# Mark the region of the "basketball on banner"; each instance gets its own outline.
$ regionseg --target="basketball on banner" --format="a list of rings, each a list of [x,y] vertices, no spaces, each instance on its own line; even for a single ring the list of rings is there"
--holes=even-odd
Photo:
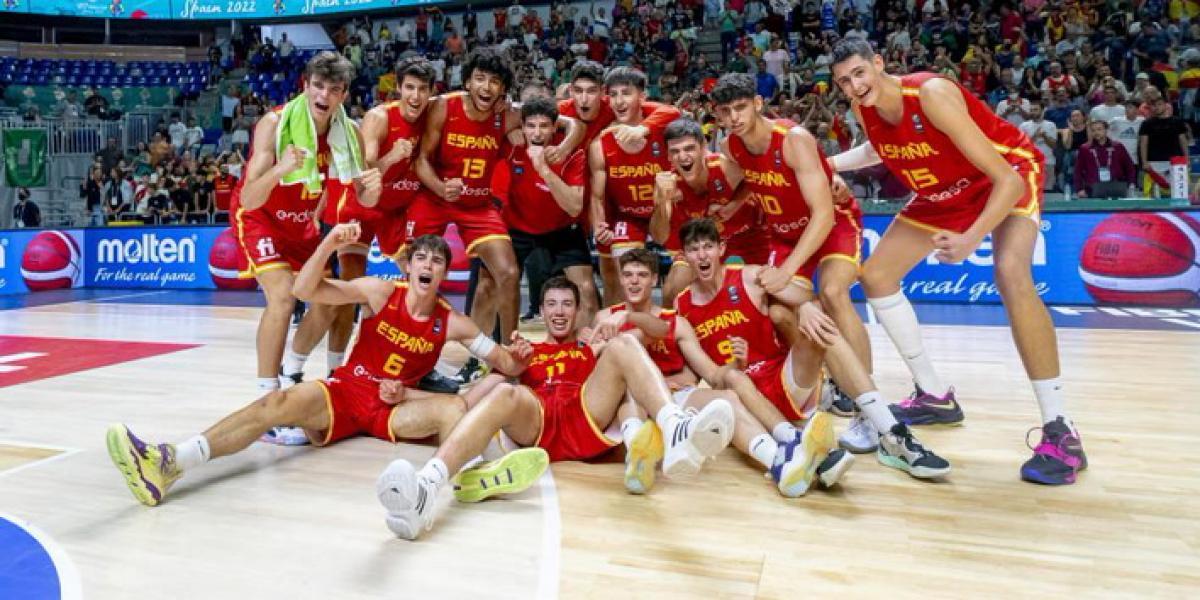
[[[1136,212],[1111,215],[1100,222],[1085,242],[1080,259],[1079,273],[1089,294],[1098,302],[1177,307],[1200,305],[1200,222],[1188,214],[1171,212],[1147,213]]]

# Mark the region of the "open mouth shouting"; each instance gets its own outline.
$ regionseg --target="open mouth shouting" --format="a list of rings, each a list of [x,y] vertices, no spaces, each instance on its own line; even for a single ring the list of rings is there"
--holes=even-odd
[[[420,289],[425,290],[429,290],[433,282],[433,277],[431,272],[420,272],[414,279]]]

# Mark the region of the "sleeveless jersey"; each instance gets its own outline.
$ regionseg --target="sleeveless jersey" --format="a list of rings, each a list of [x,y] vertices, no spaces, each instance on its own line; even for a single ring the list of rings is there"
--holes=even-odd
[[[641,103],[641,113],[644,120],[641,124],[648,127],[652,133],[661,131],[671,122],[679,118],[681,112],[675,107],[650,101],[646,101]],[[582,122],[586,127],[584,140],[579,147],[586,150],[595,138],[616,120],[616,116],[607,98],[602,95],[596,118],[589,122]],[[574,99],[567,99],[558,101],[558,111],[560,115],[581,120]]]
[[[778,340],[772,320],[755,306],[744,285],[741,265],[727,265],[721,290],[708,304],[699,305],[694,302],[691,289],[686,290],[677,297],[676,308],[678,314],[686,318],[695,330],[699,343],[708,356],[719,365],[733,362],[731,336],[745,338],[749,347],[747,372],[760,363],[786,354],[786,350]]]
[[[403,116],[400,101],[395,101],[387,104],[387,134],[379,149],[380,156],[386,155],[400,139],[407,139],[413,144],[413,151],[410,157],[392,165],[382,177],[383,188],[396,193],[385,193],[381,195],[379,209],[385,210],[400,209],[404,206],[394,206],[398,201],[406,204],[411,195],[421,187],[420,181],[412,167],[412,162],[420,147],[421,137],[425,127],[425,113],[414,123],[408,122]]]
[[[670,226],[671,230],[667,248],[680,248],[681,244],[678,239],[678,233],[683,224],[689,219],[709,216],[710,205],[726,205],[732,200],[735,190],[730,184],[721,166],[720,154],[709,153],[704,159],[707,170],[707,182],[705,190],[697,192],[680,176],[676,174],[676,184],[681,193],[681,198],[674,207]],[[727,222],[717,224],[723,241],[728,242],[731,237],[748,233],[760,227],[760,212],[758,206],[752,201],[748,201]],[[763,243],[768,242],[764,236]]]
[[[304,238],[313,235],[309,230],[315,227],[313,222],[322,194],[309,192],[303,182],[286,186],[278,184],[271,190],[267,202],[252,212],[259,221],[266,220],[271,228],[286,237]],[[345,203],[353,196],[353,187],[342,185],[336,178],[326,179],[331,161],[330,149],[326,136],[318,136],[317,165],[323,180],[327,206]],[[242,211],[240,197],[246,177],[239,181],[231,202],[231,209],[235,214]],[[282,107],[278,107],[273,111],[279,115],[282,111]]]
[[[520,383],[531,388],[542,398],[558,397],[543,393],[548,389],[558,385],[566,385],[582,387],[592,373],[596,365],[596,358],[590,347],[582,342],[559,343],[549,342],[533,343],[534,352],[528,367],[522,373],[519,378]]]
[[[585,211],[574,217],[565,212],[555,199],[549,187],[535,169],[528,157],[525,146],[512,146],[508,158],[510,176],[503,214],[505,222],[510,228],[532,234],[541,234],[565,228],[580,221]],[[567,158],[556,165],[550,165],[550,169],[569,187],[583,187],[587,179],[586,156],[582,150],[576,150]],[[561,143],[561,135],[555,135],[550,145]]]
[[[794,124],[785,120],[776,120],[772,122],[770,141],[765,152],[761,154],[752,154],[738,135],[730,135],[728,145],[730,156],[744,171],[743,185],[749,186],[752,198],[760,208],[777,241],[794,244],[802,235],[811,217],[809,207],[802,194],[793,168],[787,165],[784,156],[784,143],[789,130]],[[838,220],[855,220],[858,210],[857,201],[851,198],[848,206],[834,206],[835,228]],[[832,172],[825,159],[825,155],[817,146],[818,157],[827,180],[832,181]]]
[[[465,104],[469,100],[466,93],[450,93],[446,98],[446,118],[434,163],[435,170],[441,179],[461,178],[466,187],[456,205],[461,208],[473,208],[490,205],[491,200],[491,185],[493,170],[500,159],[505,135],[505,115],[497,112],[478,122],[468,117]],[[434,197],[435,202],[446,203],[443,199]]]
[[[655,364],[664,375],[672,375],[683,370],[686,363],[679,349],[676,337],[676,311],[668,309],[662,309],[658,316],[661,320],[668,321],[669,327],[667,335],[661,339],[652,342],[646,346],[647,352]],[[609,307],[613,313],[628,310],[628,306],[623,303]],[[627,322],[620,331],[629,331],[637,328],[636,326]]]
[[[609,209],[626,218],[649,219],[654,209],[654,187],[656,174],[671,168],[666,156],[665,146],[660,136],[650,135],[637,153],[627,153],[619,145],[612,131],[601,135],[600,139],[605,161],[606,176],[605,193]]]
[[[942,202],[971,198],[974,194],[964,193],[976,186],[991,185],[988,176],[973,165],[957,147],[951,137],[934,126],[921,108],[919,87],[925,82],[938,76],[933,73],[923,72],[901,76],[903,113],[899,122],[893,125],[882,118],[874,107],[861,107],[863,126],[869,140],[885,166],[911,190],[918,195],[913,201]],[[994,146],[1014,168],[1024,167],[1039,172],[1044,161],[1042,154],[1017,127],[994,114],[992,110],[956,83],[960,90],[970,116]]]
[[[345,365],[337,369],[335,376],[342,378],[362,378],[373,381],[384,379],[400,380],[405,386],[415,386],[437,363],[446,340],[452,309],[448,301],[438,295],[433,313],[427,320],[417,320],[408,313],[405,302],[409,284],[398,281],[387,303],[380,312],[364,320],[361,324],[358,338]]]

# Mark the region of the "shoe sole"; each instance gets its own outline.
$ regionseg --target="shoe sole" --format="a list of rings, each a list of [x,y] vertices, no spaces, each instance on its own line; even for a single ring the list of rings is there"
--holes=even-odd
[[[943,477],[951,472],[951,467],[948,466],[943,469],[934,469],[926,467],[915,467],[909,464],[901,458],[885,454],[881,451],[877,451],[876,456],[878,461],[885,466],[899,470],[907,473],[914,478],[923,479],[933,479]]]
[[[829,469],[825,471],[818,470],[818,477],[823,486],[827,488],[831,488],[839,482],[841,478],[849,469],[854,463],[856,459],[852,453],[847,452],[843,457]]]
[[[846,441],[845,436],[847,432],[843,432],[842,436],[838,436],[838,447],[844,449],[853,454],[864,454],[877,451],[879,447],[878,443],[868,446],[858,446]]]
[[[728,445],[732,438],[733,420],[733,411],[730,404],[723,400],[715,400],[709,404],[696,416],[691,436],[683,444],[684,457],[669,463],[664,460],[663,471],[665,476],[673,478],[684,478],[697,475],[705,461],[715,456]]]
[[[890,410],[897,421],[909,426],[915,426],[928,427],[932,426],[955,427],[962,426],[966,417],[960,412],[955,420],[947,420],[934,416],[917,419],[905,418],[897,414],[895,410]],[[893,406],[897,405],[890,405],[889,409]]]
[[[653,486],[655,482],[655,471],[658,463],[664,455],[662,434],[656,423],[652,420],[646,420],[631,441],[626,460],[626,468],[624,480],[626,489],[631,493],[639,495],[647,493]]]
[[[831,414],[824,412],[817,412],[804,430],[801,447],[804,453],[804,461],[788,472],[782,472],[778,487],[782,495],[789,497],[797,497],[805,495],[811,486],[817,470],[825,456],[836,447],[836,441]]]
[[[1027,473],[1023,468],[1021,474],[1021,479],[1027,482],[1043,485],[1053,486],[1068,485],[1073,485],[1076,481],[1076,477],[1074,473],[1068,478],[1059,479],[1053,480],[1041,478],[1039,475]]]
[[[128,488],[138,502],[147,506],[157,506],[162,499],[156,499],[141,475],[140,469],[137,463],[138,459],[133,456],[135,452],[128,440],[129,429],[125,426],[115,425],[108,429],[106,436],[106,444],[111,461],[121,473]]]
[[[495,495],[520,493],[535,484],[548,467],[550,461],[546,451],[537,447],[514,450],[501,458],[463,471],[454,478],[454,495],[457,501],[465,503],[477,503]]]
[[[394,490],[402,482],[408,488],[408,483],[416,480],[416,471],[407,461],[394,461],[380,474],[376,484],[377,498],[388,513],[385,520],[388,527],[395,535],[407,540],[414,540],[421,534],[420,517],[410,500]]]

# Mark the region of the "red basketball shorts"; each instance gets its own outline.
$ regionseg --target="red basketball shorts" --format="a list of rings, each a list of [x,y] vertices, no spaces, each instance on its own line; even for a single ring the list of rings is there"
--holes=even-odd
[[[542,426],[536,445],[546,450],[551,461],[585,460],[599,455],[620,443],[607,437],[588,412],[583,400],[583,390],[587,387],[562,383],[543,387],[532,391],[538,397],[542,412]]]
[[[793,372],[790,352],[775,358],[761,361],[748,366],[745,372],[765,398],[781,411],[787,420],[792,421],[807,419],[817,407],[821,391],[819,378],[805,385],[799,385]]]
[[[388,405],[379,399],[379,384],[363,378],[350,376],[336,377],[317,381],[323,387],[331,425],[324,431],[316,435],[308,434],[315,445],[322,446],[362,434],[393,442],[397,441],[390,427],[391,416],[397,406]]]
[[[468,256],[475,256],[477,247],[481,244],[496,240],[512,241],[499,209],[493,205],[464,207],[454,203],[445,202],[434,198],[430,192],[423,190],[416,195],[408,212],[407,233],[406,240],[411,240],[426,234],[443,235],[448,225],[452,223],[456,224]]]
[[[969,230],[983,211],[992,190],[991,180],[985,178],[969,182],[964,181],[960,191],[951,198],[944,200],[935,200],[925,196],[914,197],[900,212],[896,219],[933,232],[946,230],[961,233]],[[1025,163],[1014,167],[1026,184],[1024,192],[1009,215],[1027,217],[1036,223],[1040,221],[1040,207],[1043,201],[1044,191],[1041,186],[1042,170],[1039,163]]]

